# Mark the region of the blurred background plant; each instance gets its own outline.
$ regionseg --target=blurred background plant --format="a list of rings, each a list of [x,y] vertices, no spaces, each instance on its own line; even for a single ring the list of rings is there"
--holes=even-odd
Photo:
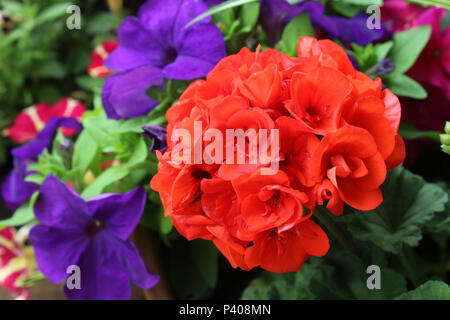
[[[22,109],[39,102],[55,103],[63,96],[71,96],[89,104],[91,97],[85,92],[80,91],[80,83],[85,86],[93,87],[86,83],[86,68],[90,60],[90,55],[94,46],[104,40],[114,37],[114,33],[121,20],[120,15],[122,11],[115,9],[115,14],[108,11],[106,2],[89,0],[68,2],[59,0],[34,1],[0,0],[0,7],[1,17],[0,45],[0,131],[11,125],[16,114]],[[83,32],[66,28],[67,8],[73,4],[82,7],[82,24]],[[10,143],[4,137],[0,137],[0,165],[7,161],[7,149]],[[116,1],[108,1],[113,5]]]

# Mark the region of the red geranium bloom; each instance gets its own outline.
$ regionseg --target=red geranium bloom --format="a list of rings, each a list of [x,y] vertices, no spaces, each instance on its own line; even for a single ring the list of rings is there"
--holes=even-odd
[[[278,233],[274,230],[270,230],[264,233],[259,234],[254,240],[254,245],[248,248],[245,254],[245,262],[250,268],[259,266],[271,272],[280,273],[290,272],[299,270],[305,261],[311,256],[322,256],[326,254],[329,249],[329,241],[326,234],[317,224],[310,220],[305,221],[286,231]]]
[[[329,249],[328,236],[313,220],[315,205],[325,205],[333,214],[343,214],[344,203],[360,210],[372,210],[382,202],[382,195],[379,188],[385,179],[387,171],[402,163],[404,158],[404,143],[398,132],[401,110],[398,98],[387,89],[382,90],[381,79],[373,80],[354,69],[344,50],[329,40],[301,37],[298,44],[298,58],[291,58],[273,49],[252,52],[246,48],[220,61],[204,80],[198,80],[190,85],[176,104],[167,111],[168,150],[163,155],[157,154],[159,161],[158,172],[151,181],[151,187],[159,193],[167,215],[171,217],[175,228],[188,239],[200,238],[212,241],[234,267],[249,270],[258,266],[273,272],[297,271],[310,256],[323,256]],[[213,128],[215,133],[222,134],[223,144],[216,148],[212,139],[195,136],[196,121],[201,124],[201,133],[207,135]],[[264,129],[269,136],[277,129],[279,141],[268,139],[264,142],[260,136],[250,134]],[[266,146],[266,163],[253,157],[252,149],[256,146],[261,157],[260,147]],[[244,134],[243,140],[226,141],[228,130],[239,131]],[[235,163],[215,158],[219,150],[225,155],[229,149]],[[195,164],[194,147],[198,147],[207,161]],[[174,157],[178,149],[189,153],[188,161],[178,161]],[[172,134],[183,128],[190,136],[172,141]],[[268,167],[274,170],[263,174]]]
[[[286,103],[286,107],[292,116],[298,120],[312,132],[318,134],[323,135],[331,131],[335,131],[340,124],[341,108],[346,99],[352,91],[351,83],[343,73],[337,70],[327,67],[321,67],[307,74],[294,73],[291,82],[291,95],[292,99]]]
[[[349,205],[359,210],[371,210],[376,208],[382,201],[382,196],[379,186],[384,182],[386,175],[386,166],[384,160],[377,147],[376,141],[368,131],[361,128],[350,126],[345,126],[335,132],[324,137],[314,152],[312,163],[312,170],[315,175],[325,177],[329,179],[335,188],[340,198]],[[342,214],[342,212],[333,212],[336,214]]]

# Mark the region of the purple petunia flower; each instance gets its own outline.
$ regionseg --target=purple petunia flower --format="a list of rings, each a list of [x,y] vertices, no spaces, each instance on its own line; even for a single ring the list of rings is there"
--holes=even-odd
[[[152,145],[150,151],[155,153],[156,149],[162,153],[164,153],[167,148],[166,137],[167,133],[166,128],[160,125],[153,125],[151,126],[146,126],[141,128],[144,130],[143,136],[152,140]]]
[[[369,29],[367,26],[367,15],[360,13],[351,18],[332,16],[326,16],[324,15],[313,17],[314,24],[318,26],[324,30],[331,39],[338,39],[344,42],[348,43],[352,42],[362,46],[366,45],[382,38],[386,32],[384,28],[378,29]]]
[[[200,21],[187,27],[185,26],[195,18],[209,9],[202,0],[151,0],[142,5],[138,12],[138,17],[128,17],[121,24],[118,31],[119,47],[110,54],[105,62],[108,69],[119,72],[107,80],[103,88],[102,97],[104,107],[109,118],[116,119],[123,118],[127,119],[145,115],[157,105],[158,101],[154,100],[147,96],[146,91],[153,86],[163,87],[163,79],[189,80],[205,76],[226,53],[223,37],[220,31],[214,24],[210,23],[211,17],[207,17]]]
[[[264,30],[266,32],[268,39],[270,45],[274,45],[280,40],[284,27],[294,18],[301,13],[308,12],[312,24],[317,27],[321,28],[330,38],[339,39],[345,42],[354,42],[360,45],[365,45],[381,38],[384,34],[384,30],[368,29],[366,25],[366,15],[359,14],[351,18],[332,16],[328,16],[324,14],[324,8],[323,4],[317,1],[300,2],[294,5],[289,4],[286,0],[261,0],[261,13],[260,20]]]
[[[72,118],[54,117],[47,123],[45,127],[37,136],[34,140],[20,147],[13,149],[11,152],[14,158],[14,168],[7,177],[2,187],[2,195],[7,205],[11,210],[15,210],[28,201],[32,194],[36,191],[38,187],[35,183],[27,182],[25,180],[26,176],[32,173],[28,171],[27,167],[29,163],[36,162],[40,154],[46,149],[50,149],[52,143],[59,127],[70,128],[78,131],[82,131],[82,126],[77,120]]]
[[[223,2],[225,0],[203,0],[204,3],[209,6],[214,6],[219,4]]]
[[[131,295],[130,281],[144,289],[152,288],[160,279],[157,275],[149,273],[138,250],[131,241],[127,240],[138,224],[142,215],[147,197],[145,189],[140,186],[125,194],[103,194],[86,201],[53,175],[49,175],[42,185],[34,207],[35,216],[42,224],[33,228],[30,233],[30,238],[34,251],[39,270],[52,282],[59,283],[68,277],[67,268],[73,265],[78,266],[80,271],[80,289],[70,289],[65,284],[64,289],[66,296],[70,299],[129,299]]]

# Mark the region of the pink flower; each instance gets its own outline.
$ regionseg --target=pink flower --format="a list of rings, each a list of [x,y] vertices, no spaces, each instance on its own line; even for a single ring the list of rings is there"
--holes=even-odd
[[[429,42],[411,69],[409,70],[408,75],[420,82],[430,84],[441,89],[444,94],[446,99],[450,101],[450,26],[443,31],[441,29],[441,21],[446,14],[446,10],[438,7],[431,7],[427,8],[416,5],[411,5],[403,0],[388,0],[383,4],[381,18],[385,27],[393,33],[405,30],[422,25],[430,25],[432,28],[432,33]]]
[[[416,21],[415,25],[430,25],[432,28],[432,33],[429,41],[427,45],[412,68],[409,70],[408,75],[421,82],[425,82],[437,87],[441,88],[447,100],[450,100],[450,25],[443,32],[441,29],[441,21],[444,17],[447,11],[441,8],[434,7],[426,10]]]
[[[418,5],[412,5],[403,0],[386,0],[381,9],[381,18],[383,23],[387,29],[394,33],[405,30],[409,29],[416,25],[416,22],[423,12],[428,9]]]

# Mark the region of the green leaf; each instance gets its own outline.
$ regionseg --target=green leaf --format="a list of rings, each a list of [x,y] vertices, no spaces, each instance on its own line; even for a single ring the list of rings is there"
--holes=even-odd
[[[240,32],[239,30],[239,34],[242,33],[250,33],[254,28],[255,27],[259,17],[260,8],[260,4],[256,2],[257,3],[250,3],[243,5],[240,9],[240,18],[242,26]]]
[[[37,27],[42,24],[53,21],[65,15],[66,15],[66,11],[69,6],[72,5],[70,2],[65,2],[63,3],[55,4],[50,6],[42,11],[38,16],[28,20],[21,24],[20,23],[20,27],[15,29],[0,41],[0,47],[4,47],[9,45]]]
[[[324,258],[310,258],[298,272],[279,274],[264,272],[262,276],[252,281],[243,294],[242,299],[246,300],[250,299],[255,300],[263,299],[290,300],[335,299],[359,299],[368,300],[391,299],[406,291],[406,281],[400,274],[386,266],[384,256],[380,255],[361,258],[347,252],[341,248],[333,246],[333,251],[329,252]],[[380,271],[381,289],[368,289],[367,280],[370,275],[366,273],[367,267],[372,264],[379,265]]]
[[[35,75],[36,77],[49,78],[57,79],[61,79],[65,77],[67,73],[63,65],[59,62],[55,60],[51,60],[44,64],[38,69],[36,70]]]
[[[348,17],[352,17],[361,11],[365,11],[368,6],[374,5],[381,6],[383,2],[382,0],[332,0],[331,5],[335,11],[344,16]]]
[[[169,277],[172,286],[177,297],[184,299],[193,299],[206,297],[216,285],[218,272],[218,251],[211,241],[199,240],[187,241],[182,240],[173,242],[170,252]]]
[[[409,2],[422,5],[423,6],[440,6],[448,10],[450,10],[450,5],[447,0],[408,0]]]
[[[103,150],[107,146],[113,146],[115,142],[118,138],[110,136],[110,132],[119,126],[119,121],[112,120],[107,118],[102,109],[101,108],[101,113],[97,115],[85,115],[83,119],[83,124],[84,130],[82,131],[87,131],[91,137],[97,144]],[[96,112],[96,110],[93,111]]]
[[[386,76],[382,77],[383,81],[390,90],[395,94],[400,96],[409,97],[417,99],[423,99],[427,98],[427,93],[423,87],[419,83],[407,76],[403,74],[396,74],[390,73]]]
[[[394,45],[390,54],[392,61],[395,66],[395,68],[392,73],[401,74],[409,70],[416,60],[426,45],[431,35],[431,28],[428,24],[423,26],[420,26],[401,32],[395,34],[393,38],[394,40]]]
[[[41,12],[35,20],[34,24],[40,24],[52,21],[61,17],[67,14],[67,8],[73,4],[69,2],[64,2],[62,3],[55,4],[47,8]]]
[[[72,168],[79,168],[81,172],[85,172],[89,167],[99,151],[98,145],[95,141],[91,136],[88,131],[82,131],[74,145],[74,149],[72,161]]]
[[[392,48],[394,44],[394,42],[392,41],[387,41],[387,42],[380,44],[378,44],[374,47],[376,56],[377,58],[377,62],[381,61],[383,59],[387,56],[389,52]]]
[[[34,216],[33,207],[39,193],[36,191],[32,196],[29,201],[16,210],[11,218],[5,220],[1,220],[0,223],[1,226],[19,226],[24,225],[30,222],[34,219]]]
[[[200,21],[206,17],[235,7],[241,6],[245,4],[256,2],[259,0],[228,0],[216,6],[211,7],[208,11],[202,14],[195,18],[187,24],[184,28],[188,28],[191,25],[199,21]]]
[[[116,129],[110,131],[109,135],[114,135],[126,133],[142,133],[143,131],[142,127],[144,126],[148,126],[152,125],[159,124],[157,118],[156,120],[146,116],[147,117],[139,117],[126,120],[119,121],[118,125]]]
[[[421,138],[425,138],[423,137],[429,138],[438,142],[440,141],[440,133],[437,131],[422,131],[413,126],[412,124],[402,121],[400,124],[399,130],[399,134],[405,139],[409,140]]]
[[[113,30],[117,29],[122,19],[121,17],[111,13],[102,12],[92,17],[89,20],[87,24],[86,31],[89,34],[97,36],[100,34],[107,34]]]
[[[437,281],[429,280],[414,290],[404,293],[396,298],[396,300],[450,300],[450,287],[445,283],[441,281]]]
[[[81,195],[83,198],[88,199],[102,193],[103,190],[109,185],[120,180],[128,175],[133,167],[138,164],[142,162],[147,158],[148,152],[146,144],[143,138],[141,136],[138,141],[132,154],[127,162],[117,166],[110,167],[101,173],[94,181],[94,182],[84,189]]]
[[[98,91],[100,92],[105,80],[101,78],[94,78],[90,76],[81,76],[76,78],[76,83],[83,89],[87,91],[95,92]]]
[[[396,253],[400,252],[404,244],[411,246],[417,246],[422,237],[421,228],[424,224],[432,219],[435,212],[440,212],[444,210],[444,206],[448,200],[448,194],[436,185],[424,181],[421,177],[410,172],[402,167],[398,167],[390,172],[387,177],[386,182],[382,185],[383,201],[381,205],[375,210],[366,212],[357,212],[350,221],[349,228],[354,237],[364,240],[368,240],[387,252]]]
[[[288,23],[283,32],[279,45],[282,52],[292,57],[296,56],[297,50],[296,50],[299,37],[304,36],[314,36],[314,29],[310,21],[308,13],[303,13],[298,16]]]

